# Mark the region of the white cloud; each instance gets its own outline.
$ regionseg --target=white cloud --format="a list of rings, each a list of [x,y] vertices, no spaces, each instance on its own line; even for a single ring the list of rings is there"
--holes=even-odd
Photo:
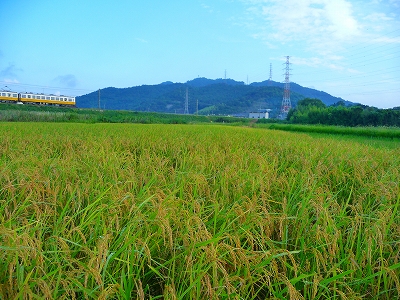
[[[376,43],[389,44],[399,44],[400,42],[400,37],[387,37],[384,36],[373,39],[375,40],[372,41]]]
[[[342,62],[344,58],[342,56],[330,55],[325,55],[327,56],[315,57],[303,57],[291,56],[290,59],[291,63],[295,64],[297,66],[304,66],[316,68],[322,67],[327,68],[333,70],[341,71],[345,71],[354,73],[356,71],[344,67]]]
[[[344,0],[340,0],[332,1],[327,0],[325,8],[325,15],[330,22],[330,26],[334,35],[339,38],[344,39],[351,38],[360,34],[359,27],[357,20],[352,16],[352,8],[350,3]]]
[[[2,70],[0,70],[0,77],[17,77],[17,73],[22,72],[20,71],[24,71],[23,70],[15,66],[15,64],[9,64],[8,67],[7,67]]]
[[[202,8],[206,10],[210,13],[213,13],[214,11],[212,7],[204,3],[202,3],[200,4]]]
[[[54,81],[60,84],[65,87],[72,88],[76,87],[78,82],[75,76],[76,75],[68,74],[66,75],[61,75],[57,77],[52,81]]]
[[[379,4],[383,1],[381,0],[372,0],[372,2],[371,0],[369,4],[376,5],[374,4]]]
[[[148,41],[144,39],[140,38],[135,38],[136,41],[143,43],[148,43]]]
[[[269,41],[284,43],[295,41],[302,41],[311,48],[320,52],[334,45],[338,45],[343,42],[352,39],[360,34],[360,25],[353,15],[351,3],[345,0],[288,0],[284,1],[276,0],[243,0],[249,7],[247,11],[251,15],[259,19],[258,25],[259,31],[254,36]],[[251,27],[255,28],[254,22]]]
[[[365,20],[373,22],[388,21],[393,20],[393,18],[392,17],[388,17],[385,13],[380,13],[376,12],[368,15],[364,17],[364,21]]]
[[[16,84],[21,83],[16,79],[12,79],[6,78],[3,80],[5,84],[9,83]]]
[[[389,0],[390,3],[396,7],[400,7],[400,0]]]

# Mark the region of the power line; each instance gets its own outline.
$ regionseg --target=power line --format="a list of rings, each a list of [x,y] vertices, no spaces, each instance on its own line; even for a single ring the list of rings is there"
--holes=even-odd
[[[16,85],[25,87],[38,88],[44,89],[57,90],[62,89],[60,90],[78,91],[92,91],[94,90],[84,89],[70,88],[62,87],[46,86],[42,85],[38,85],[15,82],[4,81],[0,80],[0,83],[7,85]]]
[[[348,55],[347,57],[350,58],[356,56],[356,57],[360,57],[368,53],[374,53],[374,54],[395,49],[399,49],[398,45],[394,45],[393,47],[390,47],[391,45],[387,43],[374,47],[373,46],[375,45],[371,45],[362,47],[358,47],[358,48],[353,50],[347,49],[343,51],[340,52],[340,54],[344,54],[354,52],[356,49],[356,53]],[[376,49],[381,48],[383,47],[386,47],[386,49],[380,51],[376,51]],[[399,42],[396,43],[399,44],[400,42],[400,36],[396,36],[397,39],[397,37],[399,38]]]
[[[396,93],[400,91],[400,89],[393,89],[389,90],[385,89],[386,90],[375,90],[363,92],[347,93],[342,93],[342,97],[344,95],[350,96],[355,95],[363,95],[380,94],[392,94]]]
[[[349,47],[344,50],[345,54],[347,52],[351,52],[353,49],[362,47],[363,43],[365,45],[372,45],[370,44],[376,42],[380,42],[379,40],[386,37],[387,38],[393,38],[400,37],[399,35],[391,36],[390,36],[392,33],[400,31],[400,29],[395,29],[397,30],[392,31],[380,36],[362,43],[357,43],[356,45],[352,46]],[[384,44],[387,45],[387,43]]]
[[[366,73],[358,74],[354,74],[346,76],[330,77],[329,76],[329,81],[332,82],[337,79],[340,81],[347,78],[350,79],[358,79],[374,75],[374,76],[384,74],[398,73],[399,72],[398,69],[400,69],[400,67],[393,67],[387,69],[397,69],[389,72],[384,70],[385,69],[381,69],[374,71]],[[307,82],[320,82],[328,80],[326,79],[320,79],[314,80],[303,80],[301,81],[302,83]],[[300,74],[295,74],[298,75]]]

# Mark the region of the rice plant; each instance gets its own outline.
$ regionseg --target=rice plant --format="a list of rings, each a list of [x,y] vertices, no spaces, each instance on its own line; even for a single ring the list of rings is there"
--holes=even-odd
[[[399,214],[400,192],[400,147],[378,148],[328,137],[316,138],[303,134],[252,128],[205,125],[85,124],[40,123],[0,123],[0,299],[298,299],[394,299],[400,296],[400,221]]]

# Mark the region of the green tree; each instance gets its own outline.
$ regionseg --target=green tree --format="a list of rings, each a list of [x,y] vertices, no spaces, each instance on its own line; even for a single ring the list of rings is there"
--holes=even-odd
[[[305,99],[298,101],[297,106],[298,109],[306,108],[311,106],[319,108],[326,108],[326,106],[320,99],[312,98],[305,98]]]

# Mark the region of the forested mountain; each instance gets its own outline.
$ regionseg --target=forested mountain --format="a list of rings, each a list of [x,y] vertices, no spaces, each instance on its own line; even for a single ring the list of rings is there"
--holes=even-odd
[[[271,117],[275,117],[280,110],[283,94],[283,83],[265,81],[248,85],[231,79],[217,79],[197,78],[185,83],[166,82],[156,85],[145,85],[127,88],[118,88],[110,87],[100,90],[100,107],[105,109],[145,111],[176,113],[183,113],[185,108],[186,89],[188,90],[189,108],[189,113],[194,113],[198,110],[198,114],[221,114],[244,115],[251,111],[259,109],[271,109]],[[291,100],[294,107],[298,101],[307,97],[321,99],[325,104],[330,105],[343,99],[332,96],[326,93],[291,83]],[[99,97],[98,90],[76,98],[77,106],[83,108],[97,108],[99,104]]]
[[[344,100],[340,98],[332,96],[329,94],[325,92],[305,87],[302,86],[295,83],[290,83],[290,88],[291,92],[295,92],[302,95],[306,98],[312,98],[319,99],[325,104],[329,106],[334,104],[340,101],[343,101],[347,104],[352,104],[352,103],[348,101],[344,101]],[[279,87],[283,89],[284,87],[284,83],[282,83],[271,81],[271,83],[267,80],[262,82],[256,83],[252,83],[251,85],[259,87],[262,86],[270,86],[268,85]]]

